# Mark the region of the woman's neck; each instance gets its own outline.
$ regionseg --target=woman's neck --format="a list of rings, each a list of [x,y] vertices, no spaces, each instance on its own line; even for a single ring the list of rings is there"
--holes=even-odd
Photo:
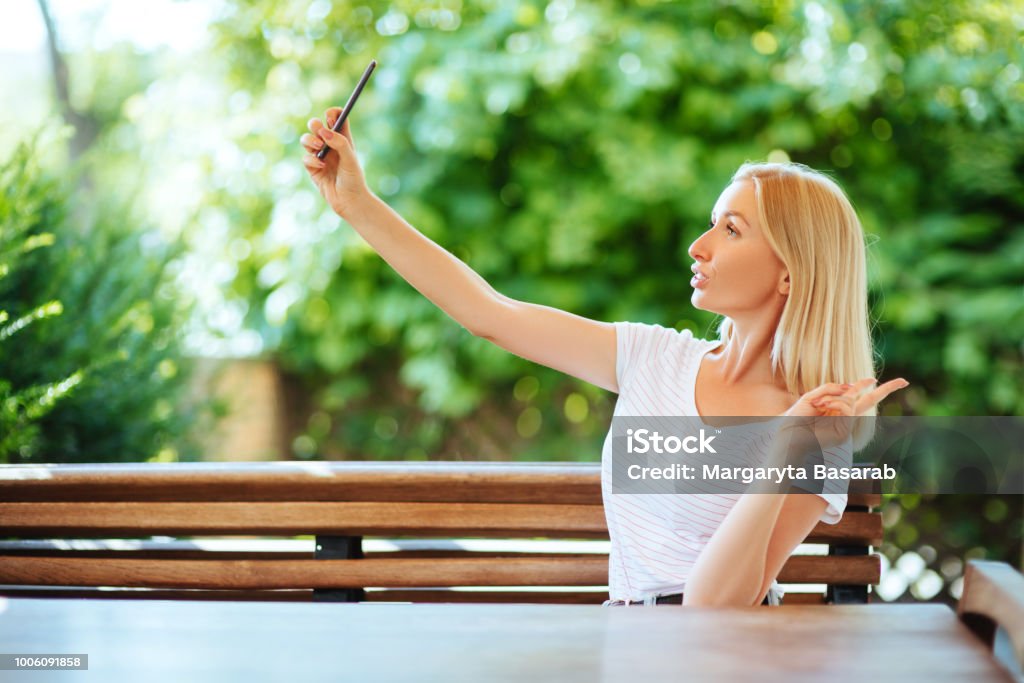
[[[707,356],[712,371],[724,385],[772,385],[785,389],[784,379],[777,377],[773,377],[771,367],[771,349],[776,326],[763,323],[744,324],[733,319],[731,335],[726,343]]]

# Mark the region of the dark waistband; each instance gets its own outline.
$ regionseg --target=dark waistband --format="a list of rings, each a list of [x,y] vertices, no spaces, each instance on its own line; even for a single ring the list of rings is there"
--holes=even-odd
[[[675,604],[682,605],[683,601],[683,593],[671,594],[661,595],[656,598],[656,604]],[[767,594],[761,604],[764,605],[769,605],[769,600]],[[643,601],[633,601],[628,604],[643,604]]]

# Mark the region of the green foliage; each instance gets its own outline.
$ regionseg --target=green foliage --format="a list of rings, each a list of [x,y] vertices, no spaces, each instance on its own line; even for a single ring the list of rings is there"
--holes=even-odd
[[[66,188],[36,165],[37,146],[21,145],[0,170],[0,257],[5,275],[0,281],[0,311],[28,311],[0,328],[0,453],[3,459],[18,462],[136,461],[149,458],[195,457],[194,447],[182,440],[183,433],[199,414],[201,406],[174,410],[190,366],[181,356],[177,333],[187,312],[169,287],[168,263],[180,248],[166,244],[131,223],[130,214],[121,207],[106,207],[97,212],[98,217],[82,230],[67,214]]]
[[[78,372],[61,382],[32,387],[17,392],[13,391],[10,383],[0,379],[0,462],[6,463],[15,458],[19,459],[35,451],[39,435],[39,420],[53,409],[60,400],[82,381],[82,373]]]
[[[1024,515],[1024,498],[1018,495],[930,495],[909,494],[897,496],[883,495],[882,514],[885,538],[879,549],[885,565],[893,568],[883,572],[884,578],[878,592],[884,600],[908,601],[934,599],[954,606],[962,593],[964,564],[971,559],[1005,560],[1019,567]]]
[[[833,172],[855,201],[870,235],[872,296],[884,377],[907,376],[914,386],[883,409],[890,413],[1021,414],[1024,410],[1019,341],[1024,335],[1024,300],[1019,289],[1024,256],[1021,172],[1024,144],[1023,48],[1011,16],[1021,3],[676,3],[466,2],[450,7],[407,1],[302,5],[266,1],[231,3],[215,29],[215,49],[240,102],[261,115],[259,128],[238,126],[237,147],[266,161],[260,171],[212,178],[206,203],[253,248],[240,260],[232,291],[247,302],[247,320],[302,382],[309,422],[295,445],[299,457],[596,459],[612,408],[607,393],[520,359],[473,338],[395,275],[348,227],[340,227],[302,174],[282,174],[282,164],[300,165],[297,141],[307,118],[344,99],[371,56],[381,64],[350,120],[371,186],[419,229],[467,262],[505,295],[604,320],[643,320],[710,333],[712,318],[688,306],[688,249],[732,172],[746,159],[788,158]]]
[[[47,188],[40,192],[23,181],[24,176],[36,172],[34,168],[22,168],[20,163],[32,164],[25,149],[18,156],[0,168],[0,187],[4,188],[0,200],[0,291],[6,284],[3,279],[16,275],[24,261],[33,250],[52,247],[55,235],[45,232],[33,234],[31,214],[44,211],[40,201]],[[39,420],[82,381],[82,371],[77,370],[63,380],[15,388],[4,372],[0,371],[0,463],[5,463],[24,454],[32,453],[39,439]],[[7,367],[17,362],[17,340],[10,339],[39,320],[59,315],[64,311],[61,302],[55,300],[33,306],[32,302],[22,302],[21,313],[12,314],[0,303],[0,367]]]

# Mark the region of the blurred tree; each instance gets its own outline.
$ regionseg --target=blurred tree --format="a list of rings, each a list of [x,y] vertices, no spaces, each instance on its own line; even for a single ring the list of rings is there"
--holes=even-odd
[[[78,160],[94,143],[102,124],[89,110],[83,112],[72,101],[68,67],[64,56],[59,47],[59,40],[57,26],[50,9],[48,0],[36,0],[46,29],[47,53],[49,57],[57,103],[65,120],[72,125],[74,130],[69,147],[72,160]]]
[[[36,385],[15,388],[4,373],[0,370],[0,464],[34,451],[39,438],[39,420],[82,381],[82,371],[78,370],[65,378]],[[0,168],[0,187],[4,188],[0,201],[0,283],[19,268],[25,256],[36,249],[47,248],[53,244],[53,235],[49,233],[30,234],[31,224],[26,218],[35,210],[44,208],[37,203],[39,197],[20,193],[21,187],[13,176],[14,165],[8,164]],[[62,314],[62,305],[58,300],[37,304],[29,302],[20,310],[9,311],[0,305],[0,368],[6,367],[17,360],[17,345],[7,341],[41,319]]]
[[[0,324],[0,381],[7,422],[15,421],[16,431],[0,433],[11,444],[4,457],[13,462],[61,462],[196,458],[195,446],[185,437],[188,430],[203,424],[207,403],[177,407],[179,396],[186,386],[190,362],[182,357],[178,333],[188,312],[187,302],[177,297],[167,280],[167,265],[180,249],[139,228],[123,208],[109,205],[85,236],[66,219],[66,187],[38,166],[35,146],[23,145],[0,168],[0,255],[4,263],[4,276],[0,281],[0,311],[31,311],[5,327]]]

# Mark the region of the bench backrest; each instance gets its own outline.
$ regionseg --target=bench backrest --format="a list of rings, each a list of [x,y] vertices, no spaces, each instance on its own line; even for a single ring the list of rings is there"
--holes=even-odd
[[[0,594],[43,595],[60,586],[61,594],[118,597],[411,601],[490,601],[599,603],[607,597],[607,538],[598,463],[319,462],[8,466],[0,468],[0,551]],[[880,580],[880,558],[870,550],[881,543],[880,495],[854,479],[843,519],[838,525],[818,524],[805,543],[828,545],[828,554],[791,556],[778,578],[781,583],[826,585],[825,592],[786,593],[785,603],[868,602],[868,587]]]

